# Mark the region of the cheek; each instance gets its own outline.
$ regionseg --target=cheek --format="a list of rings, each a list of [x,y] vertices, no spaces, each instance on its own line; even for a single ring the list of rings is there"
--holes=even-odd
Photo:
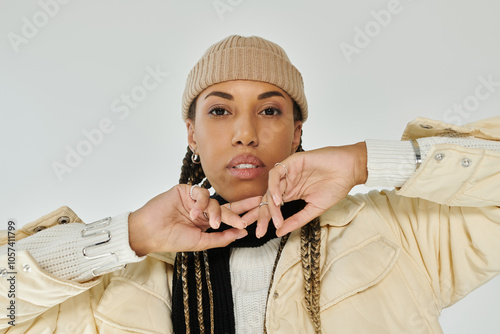
[[[218,154],[217,150],[218,146],[217,140],[202,140],[198,146],[198,153],[202,162],[204,170],[208,170],[213,167],[214,162],[218,159],[215,158]]]
[[[200,121],[194,134],[194,138],[197,144],[197,149],[198,153],[202,158],[210,156],[213,153],[211,152],[220,140],[221,138],[220,131],[212,126],[201,121]]]
[[[293,139],[293,124],[291,127],[289,124],[281,123],[281,122],[262,128],[259,137],[259,142],[263,145],[270,145],[280,150],[287,149],[286,153],[289,153],[289,148],[291,148]]]
[[[220,171],[226,159],[224,153],[228,152],[227,147],[228,140],[227,136],[224,132],[218,131],[220,132],[200,132],[198,136],[198,153],[202,162],[202,166],[206,176],[209,177]]]

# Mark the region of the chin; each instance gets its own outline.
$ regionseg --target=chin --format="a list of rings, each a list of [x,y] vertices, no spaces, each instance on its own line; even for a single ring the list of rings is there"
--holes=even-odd
[[[233,202],[257,196],[262,196],[267,192],[267,187],[257,187],[254,185],[241,185],[230,188],[234,190],[224,191],[218,192],[223,198],[230,202]]]

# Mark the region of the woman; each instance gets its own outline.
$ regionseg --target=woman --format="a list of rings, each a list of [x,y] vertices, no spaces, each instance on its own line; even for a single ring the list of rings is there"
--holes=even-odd
[[[500,119],[492,119],[461,128],[421,118],[409,124],[401,142],[374,141],[301,153],[302,124],[309,116],[301,77],[280,46],[258,37],[231,36],[211,46],[189,75],[183,99],[183,115],[187,127],[189,148],[183,163],[180,184],[153,199],[137,211],[82,226],[79,218],[66,206],[22,228],[18,235],[17,261],[24,270],[19,272],[16,327],[8,327],[9,318],[2,319],[1,328],[14,332],[123,332],[306,333],[441,333],[438,320],[439,312],[497,274],[500,269],[500,197],[498,192],[500,159]],[[401,186],[397,191],[371,192],[365,195],[346,196],[355,184]],[[34,231],[60,223],[40,232]],[[215,189],[212,197],[207,188]]]

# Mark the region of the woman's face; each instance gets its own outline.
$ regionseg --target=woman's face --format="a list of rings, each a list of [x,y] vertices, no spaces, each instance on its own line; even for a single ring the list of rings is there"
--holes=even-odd
[[[186,120],[189,145],[200,157],[205,174],[217,193],[227,200],[231,202],[258,195],[263,195],[267,189],[268,172],[278,162],[283,160],[296,151],[300,141],[302,121],[294,121],[293,112],[293,101],[283,90],[271,84],[253,81],[237,80],[212,85],[203,91],[196,100],[196,120]]]

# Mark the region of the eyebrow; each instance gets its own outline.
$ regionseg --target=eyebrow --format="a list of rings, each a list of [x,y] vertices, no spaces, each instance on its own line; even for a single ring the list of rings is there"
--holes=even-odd
[[[257,99],[260,100],[262,100],[270,97],[277,96],[282,96],[280,97],[285,98],[282,93],[281,93],[277,91],[270,91],[268,92],[263,93],[259,95],[258,95]]]
[[[232,100],[230,101],[234,100],[233,96],[230,94],[219,91],[213,91],[206,95],[205,99],[211,96],[217,96],[225,99]]]
[[[234,97],[230,94],[224,92],[218,91],[213,91],[206,95],[205,99],[209,97],[210,96],[216,96],[229,100],[234,100]],[[258,95],[257,99],[260,100],[266,99],[275,96],[280,96],[283,98],[285,98],[283,94],[277,91],[269,91]]]

